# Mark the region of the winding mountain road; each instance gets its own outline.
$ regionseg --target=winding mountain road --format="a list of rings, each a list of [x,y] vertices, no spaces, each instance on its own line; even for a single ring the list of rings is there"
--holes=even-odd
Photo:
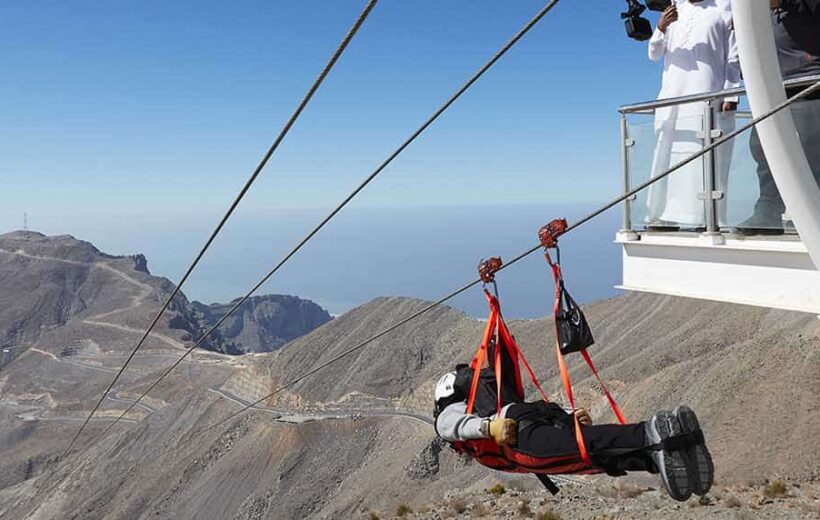
[[[433,425],[433,420],[428,416],[412,411],[389,409],[355,409],[320,412],[308,412],[272,409],[255,406],[252,410],[276,415],[276,422],[296,424],[315,421],[341,419],[353,419],[361,417],[399,417],[408,418],[429,425]],[[251,403],[226,390],[212,387],[209,391],[241,406],[247,406]]]
[[[3,253],[33,260],[53,262],[104,270],[125,281],[140,290],[137,294],[131,296],[131,301],[128,305],[83,319],[83,323],[95,326],[110,328],[133,334],[143,334],[144,330],[131,327],[118,323],[102,320],[108,317],[135,309],[144,303],[146,299],[154,293],[154,288],[119,270],[104,262],[83,262],[53,257],[29,254],[23,250],[11,251],[0,248],[0,253]],[[185,344],[167,335],[152,331],[149,336],[180,350],[187,350],[188,348]],[[230,355],[199,349],[199,354],[222,359],[233,359]]]
[[[332,412],[320,412],[316,413],[287,411],[268,408],[252,407],[253,410],[274,415],[273,421],[284,423],[295,424],[325,420],[354,419],[365,417],[395,417],[408,418],[422,423],[428,426],[434,426],[434,420],[428,416],[412,411],[389,409],[374,410],[356,409]],[[211,387],[209,391],[216,394],[225,399],[244,407],[251,403],[223,389]],[[582,486],[587,485],[588,482],[561,475],[552,475],[549,477],[559,484],[570,484]]]

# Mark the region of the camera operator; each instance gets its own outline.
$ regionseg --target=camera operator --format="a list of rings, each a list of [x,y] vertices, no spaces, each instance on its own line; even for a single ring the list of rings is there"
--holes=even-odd
[[[820,74],[820,0],[771,0],[772,21],[781,72],[785,79]],[[737,230],[744,234],[780,234],[784,233],[783,216],[785,205],[774,182],[755,128],[750,139],[750,148],[757,165],[760,193],[753,215],[739,225]],[[820,94],[814,93],[792,105],[791,110],[804,150],[815,179],[820,183]],[[797,94],[800,88],[787,90],[788,97]]]
[[[659,99],[690,95],[736,87],[740,84],[740,69],[729,3],[725,0],[684,0],[665,9],[649,42],[648,55],[653,62],[663,60],[664,66]],[[653,185],[647,200],[647,228],[661,230],[672,230],[681,227],[696,229],[704,227],[703,203],[697,196],[703,189],[702,164],[696,161],[683,168],[677,173]],[[704,106],[701,102],[658,109],[655,115],[655,126],[657,139],[652,175],[658,174],[703,148],[699,134],[702,130]],[[737,98],[723,100],[715,119],[722,130],[728,132],[734,130],[734,118],[732,112],[737,108]],[[728,179],[729,163],[732,152],[730,145],[725,145],[718,154],[717,189],[725,191]],[[725,220],[725,205],[721,204],[718,220]]]

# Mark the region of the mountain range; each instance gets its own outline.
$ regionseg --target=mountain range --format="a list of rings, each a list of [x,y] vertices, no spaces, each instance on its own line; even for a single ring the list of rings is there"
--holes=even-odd
[[[178,299],[135,358],[71,453],[62,452],[172,287],[170,281],[149,275],[144,257],[111,257],[74,238],[18,232],[0,236],[0,337],[4,340],[0,368],[0,517],[9,518],[355,518],[448,500],[454,492],[479,492],[497,482],[528,487],[536,480],[499,475],[462,458],[436,440],[431,426],[432,390],[439,375],[471,357],[485,324],[443,305],[264,401],[254,410],[231,418],[242,405],[261,398],[429,304],[400,297],[378,298],[289,341],[287,327],[277,336],[267,327],[289,321],[269,318],[289,298],[260,298],[242,310],[243,326],[234,325],[183,363],[103,438],[99,434],[190,344],[191,338],[225,308]],[[820,322],[811,315],[648,294],[627,294],[584,306],[597,340],[591,353],[630,420],[642,420],[656,410],[685,402],[697,410],[717,464],[718,482],[727,487],[779,479],[807,486],[820,478],[820,438],[813,433],[820,418]],[[511,320],[510,325],[549,395],[562,402],[551,336],[551,319]],[[579,399],[598,422],[613,420],[585,365],[572,358],[569,366]],[[731,507],[682,509],[656,492],[635,515],[704,518]],[[270,333],[287,342],[272,352],[226,355],[230,345],[262,345]],[[609,477],[583,477],[567,485],[565,506]],[[592,497],[572,517],[610,514]],[[623,481],[656,487],[658,482],[635,476]],[[310,311],[299,314],[296,323],[312,323]]]

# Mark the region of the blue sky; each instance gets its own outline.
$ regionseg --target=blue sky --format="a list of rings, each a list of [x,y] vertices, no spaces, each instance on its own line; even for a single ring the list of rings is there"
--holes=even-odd
[[[163,229],[185,220],[186,247],[202,242],[365,3],[361,0],[303,1],[184,2],[128,1],[109,3],[20,2],[0,4],[0,138],[0,230],[19,228],[23,211],[29,213],[32,227],[48,233],[70,233],[115,253],[155,250]],[[621,0],[587,3],[564,1],[353,203],[357,210],[496,205],[508,207],[541,205],[548,220],[551,205],[594,203],[613,197],[620,190],[617,105],[655,97],[661,69],[647,60],[644,44],[626,39],[619,15],[625,4]],[[242,223],[284,209],[318,214],[330,207],[365,176],[545,3],[532,0],[493,2],[480,0],[414,1],[382,0],[247,198],[226,233],[238,233]],[[271,220],[271,241],[284,225],[294,236],[311,225],[308,220]],[[152,259],[174,280],[185,260],[170,262],[159,249]],[[205,298],[213,292],[191,280]],[[333,245],[331,233],[318,237]]]

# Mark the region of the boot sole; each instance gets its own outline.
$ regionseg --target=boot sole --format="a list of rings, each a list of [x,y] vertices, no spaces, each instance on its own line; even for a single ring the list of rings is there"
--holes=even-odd
[[[660,473],[665,487],[670,496],[674,499],[682,502],[688,500],[692,494],[690,479],[686,463],[684,450],[670,451],[670,452],[660,449],[653,452],[652,456]],[[650,421],[650,429],[658,444],[666,439],[681,435],[682,431],[681,425],[672,413],[657,413]]]
[[[714,481],[714,464],[711,456],[705,444],[699,444],[687,448],[684,450],[687,467],[692,483],[692,489],[693,493],[699,496],[705,495],[711,488]],[[677,417],[682,429],[683,433],[695,432],[700,430],[699,422],[694,411],[685,406],[680,406],[672,413]]]

